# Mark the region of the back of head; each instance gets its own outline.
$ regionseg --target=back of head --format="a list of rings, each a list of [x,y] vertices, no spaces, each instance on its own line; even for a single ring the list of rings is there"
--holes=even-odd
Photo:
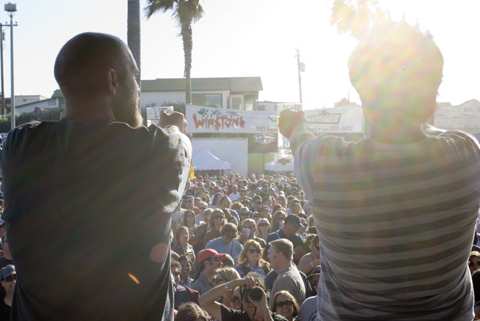
[[[442,54],[430,35],[423,33],[416,27],[411,26],[404,22],[393,22],[388,20],[377,23],[372,29],[369,34],[362,39],[350,57],[349,68],[351,82],[359,94],[365,109],[366,117],[375,117],[369,122],[386,123],[391,121],[414,125],[424,123],[433,113],[435,109],[437,92],[442,80],[443,60]]]
[[[63,46],[58,55],[55,62],[54,73],[56,79],[66,97],[81,97],[87,95],[92,95],[106,91],[106,79],[109,69],[114,69],[126,75],[127,69],[132,62],[129,61],[128,50],[125,45],[120,39],[110,35],[99,33],[82,33],[72,38]]]
[[[175,321],[205,321],[210,320],[210,319],[207,312],[202,309],[201,307],[194,303],[185,303],[179,307],[178,311],[175,317]]]
[[[142,118],[138,109],[139,97],[139,88],[135,77],[137,70],[135,62],[127,46],[119,39],[110,35],[98,33],[84,33],[74,37],[65,44],[58,55],[55,64],[55,77],[66,99],[68,118],[87,120],[102,118],[127,123],[133,127],[139,127],[142,123]]]

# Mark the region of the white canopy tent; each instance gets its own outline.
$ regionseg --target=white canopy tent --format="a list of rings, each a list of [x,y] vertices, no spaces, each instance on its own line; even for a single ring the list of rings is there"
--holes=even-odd
[[[231,170],[232,167],[230,163],[221,159],[215,155],[209,150],[202,149],[194,151],[192,158],[193,165],[196,171],[217,171],[219,170],[224,171]]]
[[[271,172],[292,172],[293,170],[293,159],[285,159],[284,157],[284,159],[272,161],[272,162],[265,164],[265,170]]]

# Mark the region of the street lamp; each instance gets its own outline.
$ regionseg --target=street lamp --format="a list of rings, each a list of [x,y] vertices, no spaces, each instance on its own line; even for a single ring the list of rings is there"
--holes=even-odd
[[[4,8],[6,12],[8,12],[10,16],[10,24],[6,25],[10,27],[10,47],[11,53],[10,51],[11,65],[11,121],[11,129],[15,128],[15,103],[14,80],[14,48],[13,44],[14,42],[13,31],[13,27],[18,25],[13,23],[13,14],[17,11],[17,7],[15,3],[9,3],[11,2],[5,4]]]

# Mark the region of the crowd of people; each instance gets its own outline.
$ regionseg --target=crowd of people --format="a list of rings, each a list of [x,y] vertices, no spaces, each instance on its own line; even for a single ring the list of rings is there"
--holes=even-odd
[[[190,185],[183,199],[181,208],[173,215],[172,269],[176,288],[175,307],[181,310],[184,303],[196,303],[219,321],[238,320],[271,320],[263,312],[257,301],[249,295],[251,289],[256,289],[266,301],[265,311],[274,312],[273,320],[281,320],[281,316],[288,320],[312,320],[314,309],[301,310],[300,306],[306,299],[315,295],[318,278],[320,273],[319,240],[310,208],[303,192],[293,176],[279,175],[269,176],[263,175],[244,177],[237,175],[200,176],[190,180]],[[182,320],[182,313],[178,313],[177,319]]]

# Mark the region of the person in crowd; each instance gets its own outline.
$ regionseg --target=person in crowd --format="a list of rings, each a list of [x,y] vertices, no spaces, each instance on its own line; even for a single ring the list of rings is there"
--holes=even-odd
[[[214,286],[217,286],[231,281],[241,279],[240,275],[235,268],[231,267],[224,267],[219,269],[218,269],[214,278],[213,281]],[[221,299],[222,304],[223,304],[228,307],[232,308],[234,307],[233,298],[234,293],[230,291],[225,293],[225,294]]]
[[[236,264],[234,259],[233,258],[230,254],[224,253],[224,257],[222,259],[222,263],[224,267],[230,267],[234,268]]]
[[[253,216],[253,215],[249,208],[245,206],[245,207],[240,208],[238,211],[240,220],[242,221],[246,219],[254,217]],[[245,203],[247,203],[246,201]]]
[[[271,223],[270,231],[273,233],[277,231],[282,229],[286,220],[287,216],[286,212],[282,209],[277,209],[273,214],[272,218]]]
[[[232,204],[232,201],[228,196],[224,195],[219,199],[218,207],[222,209],[230,209]]]
[[[239,223],[239,216],[237,212],[231,209],[227,208],[225,209],[223,209],[227,222],[235,224],[237,226]]]
[[[0,215],[0,239],[4,237],[5,236],[7,232],[6,227],[6,223]],[[1,213],[3,213],[3,208],[0,212]]]
[[[318,318],[317,309],[317,296],[313,296],[306,298],[306,299],[301,305],[300,310],[298,316],[298,320],[301,321],[322,321]]]
[[[224,255],[219,253],[213,249],[205,249],[200,251],[197,255],[196,260],[196,275],[192,284],[192,288],[202,294],[204,293],[213,287],[213,280],[216,274],[217,269],[222,266],[222,260],[224,257]]]
[[[468,264],[470,272],[472,273],[478,269],[480,269],[480,252],[478,251],[471,251],[469,258]]]
[[[262,218],[258,220],[257,227],[256,235],[259,239],[260,238],[265,241],[265,245],[267,241],[270,228],[270,221],[269,223],[268,219]]]
[[[307,243],[310,249],[310,252],[304,255],[299,261],[298,268],[307,275],[316,267],[320,265],[320,252],[319,238],[317,234],[310,234],[307,239]]]
[[[238,192],[238,187],[237,185],[233,185],[230,194],[228,196],[230,200],[234,202],[238,201],[241,197],[239,191]]]
[[[288,215],[282,228],[268,235],[267,243],[270,243],[275,240],[285,238],[289,240],[293,243],[294,249],[294,261],[298,262],[305,253],[304,243],[302,239],[298,233],[301,227],[301,221],[299,217],[295,215]]]
[[[300,201],[298,200],[293,200],[291,204],[289,209],[289,213],[292,215],[294,215],[298,216],[302,218],[306,218],[306,216]]]
[[[191,302],[190,303],[186,303],[180,306],[176,314],[174,321],[211,321],[210,317],[206,311],[201,308],[198,304]]]
[[[297,302],[301,302],[305,299],[306,293],[305,285],[302,276],[293,262],[293,243],[287,239],[277,239],[270,243],[271,247],[269,249],[269,261],[273,269],[277,275],[272,287],[270,296],[273,297],[276,292],[283,290],[290,292],[295,298]]]
[[[474,294],[474,307],[475,319],[473,320],[480,320],[480,269],[475,271],[472,274],[472,283]]]
[[[312,292],[311,294],[314,295],[318,294],[318,286],[320,277],[322,270],[322,269],[320,265],[318,265],[312,270],[311,270],[307,276],[307,280],[309,284],[310,288]],[[308,293],[307,296],[309,296]]]
[[[437,106],[436,100],[443,73],[443,56],[431,36],[404,22],[393,22],[387,20],[377,24],[363,37],[350,57],[349,66],[350,80],[361,98],[368,135],[353,143],[336,136],[316,137],[307,130],[303,114],[291,111],[282,112],[279,122],[280,132],[289,139],[295,159],[296,176],[314,210],[319,229],[322,265],[318,302],[319,317],[323,320],[443,320],[460,321],[473,319],[474,313],[472,284],[467,265],[473,240],[480,196],[480,148],[475,138],[463,132],[441,130],[428,125]]]
[[[295,298],[287,291],[279,291],[275,293],[272,299],[272,311],[284,317],[289,321],[293,321],[297,320],[297,317],[299,313],[299,305]]]
[[[191,276],[192,272],[192,268],[194,261],[193,261],[191,256],[187,256],[183,255],[178,257],[178,262],[180,263],[181,267],[181,272],[179,284],[180,284],[187,287],[191,287],[193,280]]]
[[[192,243],[194,244],[195,251],[197,252],[204,248],[208,241],[212,240],[222,235],[221,231],[226,221],[225,215],[223,211],[219,209],[214,209],[208,221],[208,225],[202,225],[197,228],[195,234],[195,239]]]
[[[193,210],[195,206],[195,197],[191,195],[188,195],[184,196],[181,207],[186,210]]]
[[[253,278],[245,278],[236,280],[220,285],[201,295],[199,299],[200,305],[203,308],[217,321],[287,321],[283,317],[271,312],[267,300],[266,294],[262,288],[257,286]],[[225,296],[225,292],[231,292],[236,288],[240,288],[241,310],[232,309],[216,301],[219,298]],[[257,295],[251,295],[251,290],[254,288]]]
[[[224,194],[220,192],[218,192],[219,191],[218,186],[215,185],[214,191],[217,190],[217,192],[217,193],[214,194],[211,202],[212,207],[216,208],[220,208],[220,201],[224,196]]]
[[[198,303],[199,293],[187,286],[181,284],[182,266],[179,261],[175,260],[172,256],[171,267],[171,272],[174,282],[174,306],[176,310],[181,305],[188,302],[193,302]]]
[[[176,231],[174,236],[174,240],[172,244],[172,250],[182,256],[187,256],[189,257],[191,261],[195,261],[195,253],[193,248],[191,244],[189,244],[190,234],[188,227],[184,226],[180,226]]]
[[[14,264],[12,256],[10,249],[9,242],[7,235],[4,235],[1,239],[1,251],[2,255],[0,257],[0,269],[8,265]]]
[[[171,320],[173,316],[173,287],[170,275],[170,250],[171,218],[181,199],[187,182],[192,153],[190,140],[185,134],[185,119],[181,113],[163,113],[164,127],[143,127],[139,106],[139,85],[136,81],[138,69],[128,47],[119,39],[111,35],[96,33],[84,33],[74,37],[63,46],[55,62],[54,74],[65,99],[66,118],[57,122],[30,123],[13,129],[6,138],[1,157],[5,203],[5,218],[9,243],[17,271],[21,272],[21,277],[17,279],[12,309],[12,320],[104,320]],[[55,282],[45,282],[45,276],[54,276]]]
[[[243,245],[236,239],[237,235],[237,228],[235,224],[231,223],[228,223],[223,226],[222,231],[222,236],[209,241],[206,245],[206,248],[214,249],[218,252],[228,254],[229,254],[236,262],[240,254],[243,249]]]
[[[270,264],[262,258],[263,256],[263,248],[260,243],[255,240],[251,239],[245,243],[243,250],[240,255],[238,262],[237,271],[240,273],[241,277],[245,277],[248,273],[253,272],[257,273],[263,280],[270,271]]]
[[[240,232],[239,241],[244,245],[248,240],[252,239],[256,241],[264,248],[266,247],[266,241],[256,236],[257,231],[257,227],[256,223],[254,219],[249,218],[244,220],[243,220],[240,225]]]
[[[196,219],[196,215],[194,211],[190,210],[186,210],[184,213],[182,224],[182,226],[186,226],[188,229],[190,233],[190,237],[191,236],[195,233],[195,230],[197,226]]]
[[[13,302],[16,280],[16,273],[15,266],[11,264],[5,266],[0,269],[0,285],[1,283],[0,292],[0,320],[10,320],[11,307]]]

